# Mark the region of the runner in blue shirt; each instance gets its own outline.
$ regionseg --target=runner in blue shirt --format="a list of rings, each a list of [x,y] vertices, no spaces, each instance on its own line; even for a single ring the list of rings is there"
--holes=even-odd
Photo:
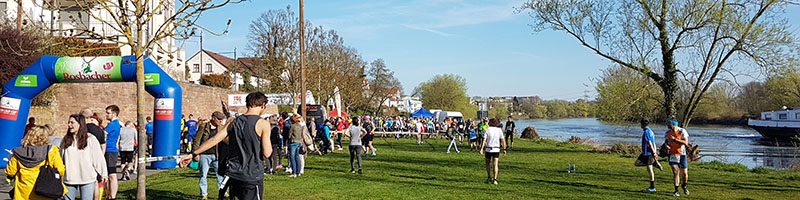
[[[190,120],[186,122],[186,126],[188,130],[187,137],[187,142],[188,144],[192,143],[194,137],[196,136],[198,128],[198,123],[194,118],[192,114],[190,114],[189,117]],[[193,150],[192,149],[191,145],[187,145],[188,151],[190,152]]]
[[[646,166],[648,172],[650,176],[650,187],[643,190],[645,192],[654,192],[657,190],[654,186],[654,176],[653,165],[655,164],[657,168],[662,169],[660,165],[657,161],[658,157],[655,147],[654,142],[654,134],[652,130],[648,126],[650,121],[646,120],[641,120],[641,128],[643,129],[643,133],[641,142],[642,154],[638,158],[635,163],[636,166]]]
[[[109,189],[108,198],[111,199],[116,199],[116,195],[118,187],[118,179],[116,173],[118,173],[117,168],[117,164],[119,156],[119,151],[118,144],[120,136],[120,132],[122,125],[118,118],[120,112],[120,108],[116,105],[111,105],[105,108],[106,115],[106,119],[111,122],[106,126],[105,131],[108,134],[106,140],[106,144],[107,144],[105,156],[106,161],[108,170],[108,182],[107,188]]]

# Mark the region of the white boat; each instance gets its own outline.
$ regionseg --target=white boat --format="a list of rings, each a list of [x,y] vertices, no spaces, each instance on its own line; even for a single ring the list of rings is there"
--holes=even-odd
[[[800,137],[800,108],[793,109],[785,109],[778,111],[762,112],[759,119],[748,119],[748,126],[754,129],[766,138],[783,139],[788,139],[794,137]]]

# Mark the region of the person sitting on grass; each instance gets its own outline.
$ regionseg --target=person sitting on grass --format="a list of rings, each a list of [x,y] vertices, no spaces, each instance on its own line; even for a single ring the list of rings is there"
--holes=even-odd
[[[498,174],[498,170],[499,154],[502,148],[504,157],[506,154],[506,145],[505,141],[503,137],[503,132],[501,128],[501,124],[500,120],[496,119],[491,119],[489,122],[489,127],[486,129],[485,136],[481,145],[481,149],[480,154],[485,156],[486,166],[486,170],[488,178],[484,183],[498,184],[497,180]],[[492,162],[494,171],[493,176],[492,175]]]
[[[658,157],[657,153],[654,143],[654,134],[648,126],[650,121],[643,119],[640,123],[643,130],[642,141],[642,152],[637,159],[634,164],[636,166],[646,166],[650,179],[650,187],[642,191],[647,192],[655,192],[656,190],[654,183],[655,180],[653,166],[655,162],[656,167],[661,170],[661,165],[657,163]]]

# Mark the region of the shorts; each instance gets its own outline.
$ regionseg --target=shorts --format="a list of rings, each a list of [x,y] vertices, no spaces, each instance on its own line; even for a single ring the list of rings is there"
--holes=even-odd
[[[257,181],[242,181],[230,178],[226,185],[230,185],[230,197],[236,197],[237,199],[258,200],[262,199],[263,191],[263,187],[264,181],[261,180]]]
[[[117,164],[119,157],[119,153],[117,152],[106,152],[104,156],[106,160],[107,164],[108,173],[110,174],[113,173],[117,173]]]
[[[688,161],[685,155],[680,155],[680,158],[677,158],[677,162],[676,160],[672,158],[673,156],[677,157],[679,155],[670,155],[669,164],[672,165],[676,165],[681,169],[687,169],[688,167]]]
[[[648,156],[644,155],[639,155],[638,159],[637,157],[638,162],[644,164],[645,166],[648,165],[653,165],[655,161],[653,156],[652,155]]]
[[[498,152],[493,152],[495,153],[489,152],[485,152],[485,157],[486,159],[499,158],[500,153]]]
[[[374,140],[374,136],[370,134],[367,134],[363,139],[365,143],[366,143],[370,142]]]
[[[120,155],[121,163],[132,163],[133,161],[134,155],[134,151],[120,151]]]
[[[153,135],[154,134],[150,133],[148,134],[147,135],[147,144],[151,146],[153,145]]]

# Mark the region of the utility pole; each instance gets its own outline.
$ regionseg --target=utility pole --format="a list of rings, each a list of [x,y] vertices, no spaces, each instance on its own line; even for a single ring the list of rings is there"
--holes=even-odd
[[[300,16],[300,20],[299,24],[300,30],[300,57],[301,79],[301,104],[300,108],[302,113],[300,113],[302,117],[306,117],[306,89],[305,58],[305,43],[304,36],[305,32],[304,25],[304,0],[299,0]]]

